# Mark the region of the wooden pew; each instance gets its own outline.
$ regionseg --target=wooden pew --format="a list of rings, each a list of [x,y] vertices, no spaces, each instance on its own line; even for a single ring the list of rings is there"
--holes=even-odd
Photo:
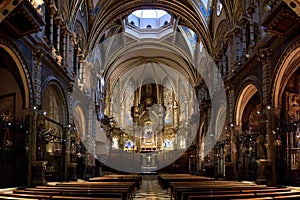
[[[245,199],[246,197],[249,199],[258,198],[266,198],[270,199],[270,197],[276,198],[280,198],[284,199],[284,196],[288,196],[290,198],[295,198],[296,195],[300,200],[300,191],[292,191],[288,188],[276,188],[278,189],[261,188],[258,190],[239,190],[241,191],[233,190],[220,190],[218,189],[222,189],[220,185],[220,188],[217,188],[213,190],[207,190],[204,188],[196,188],[196,192],[194,188],[189,188],[181,190],[180,189],[174,194],[176,195],[174,199],[178,200],[182,200],[189,199],[190,196],[192,200],[193,199],[198,199],[196,198],[203,199],[236,199],[237,197]],[[249,198],[243,194],[253,194],[256,196],[254,197],[252,196]]]
[[[254,194],[258,197],[268,197],[283,196],[287,196],[298,195],[299,199],[300,199],[300,191],[296,191],[280,192],[267,192],[269,193],[262,191],[260,193],[256,193]]]
[[[2,192],[1,194],[0,192],[0,196],[7,197],[23,198],[26,199],[24,198],[37,199],[51,199],[51,195],[34,194],[20,194],[14,193]]]
[[[75,196],[77,197],[71,196],[52,196],[52,199],[62,199],[75,200],[79,199],[86,200],[120,200],[117,198],[105,198],[89,197],[81,197]]]
[[[181,194],[179,193],[178,195],[182,195],[177,198],[174,198],[178,200],[180,199],[185,200],[183,199],[188,199],[189,196],[205,195],[214,194],[235,194],[250,193],[254,193],[257,198],[263,198],[267,197],[273,199],[272,196],[281,195],[291,195],[296,193],[292,192],[289,188],[277,188],[277,190],[275,189],[269,189],[265,188],[267,189],[257,190],[237,190],[219,191],[209,191],[211,192],[203,191],[197,192],[193,191],[181,192]]]
[[[291,188],[286,187],[278,188],[271,188],[268,187],[264,189],[263,188],[263,192],[287,192],[291,191]],[[261,189],[257,190],[258,189],[253,190],[249,189],[251,190],[247,189],[249,190],[242,190],[240,191],[246,193],[246,192],[250,193],[248,192],[253,193],[257,193],[262,192],[262,190]]]
[[[51,191],[38,191],[22,190],[14,190],[13,193],[18,194],[35,194],[48,195],[53,196],[61,194],[59,192]]]
[[[233,199],[250,198],[255,198],[255,194],[253,193],[240,193],[236,194],[217,194],[205,195],[189,196],[188,200],[198,200],[202,199],[209,200],[224,200]]]
[[[289,188],[277,187],[268,187],[264,185],[257,185],[253,183],[248,183],[233,181],[217,181],[210,179],[205,180],[201,177],[197,178],[195,176],[187,175],[164,175],[159,175],[159,181],[163,189],[171,189],[171,200],[174,195],[174,199],[179,200],[184,200],[189,199],[193,200],[200,199],[249,199],[257,200],[266,199],[300,199],[300,191],[293,191]]]
[[[84,197],[84,196],[88,197],[92,197],[111,198],[116,198],[124,200],[130,199],[131,196],[128,194],[128,190],[127,189],[117,188],[95,188],[97,189],[89,188],[86,189],[82,188],[25,188],[25,190],[36,191],[52,191],[59,192],[59,195],[62,196],[77,196]]]
[[[235,200],[273,200],[273,198],[271,197],[261,197],[257,198],[250,198],[238,199],[234,199]],[[230,199],[230,200],[234,200],[232,199]]]
[[[285,196],[276,196],[272,198],[276,200],[277,199],[294,200],[299,200],[300,199],[300,195],[289,195]]]
[[[58,183],[54,185],[48,185],[46,186],[53,187],[74,187],[93,188],[112,188],[110,187],[119,188],[126,188],[130,189],[131,193],[134,195],[136,191],[136,183],[134,182],[67,182],[63,183]]]
[[[206,177],[201,176],[197,176],[188,174],[182,174],[178,175],[176,174],[172,175],[168,174],[162,174],[158,176],[159,183],[163,189],[169,189],[171,181],[172,182],[195,182],[206,181],[210,181],[214,180],[214,179]]]
[[[21,200],[37,200],[32,198],[19,197],[21,198],[15,197],[1,196],[0,195],[0,199],[8,199]]]
[[[265,186],[261,186],[244,184],[238,184],[236,185],[232,184],[228,185],[219,183],[217,184],[204,184],[196,182],[194,183],[189,183],[173,184],[171,188],[171,199],[173,195],[175,199],[180,199],[181,193],[182,192],[208,192],[212,193],[216,191],[230,191],[232,190],[240,192],[240,190],[244,190],[248,189],[255,190],[262,190],[267,188]],[[275,187],[273,187],[269,189],[275,189]]]
[[[109,176],[95,177],[91,178],[90,177],[89,182],[134,182],[136,183],[136,187],[139,191],[140,187],[140,186],[142,179],[142,177],[140,176],[119,176],[107,175]]]
[[[177,197],[174,197],[174,199],[179,200],[184,200],[189,198],[189,196],[205,195],[218,194],[222,195],[227,194],[236,194],[241,192],[238,190],[219,190],[221,191],[215,190],[217,191],[196,191],[198,192],[192,191],[183,191],[179,193],[177,193]]]
[[[288,192],[291,190],[288,188],[266,187],[265,185],[256,185],[252,183],[246,183],[234,181],[200,181],[198,182],[190,182],[192,183],[180,182],[170,183],[171,191],[171,200],[174,195],[174,199],[187,199],[189,195],[190,196],[189,192],[190,193],[194,195],[201,195],[223,193],[221,194],[230,193],[256,193],[279,192]],[[184,192],[184,197],[183,195]]]

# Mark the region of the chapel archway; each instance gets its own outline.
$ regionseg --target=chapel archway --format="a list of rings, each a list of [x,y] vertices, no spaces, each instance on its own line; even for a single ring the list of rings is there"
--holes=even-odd
[[[0,150],[1,157],[0,168],[0,187],[13,187],[27,184],[27,177],[28,165],[26,164],[28,161],[29,139],[29,135],[28,133],[29,129],[28,122],[29,124],[28,112],[23,108],[28,108],[29,99],[28,88],[28,82],[22,65],[18,56],[16,55],[17,51],[15,52],[7,46],[4,46],[0,41],[0,53],[3,57],[0,61],[0,72],[1,76],[0,85]]]
[[[46,170],[46,177],[47,181],[56,181],[64,179],[65,174],[64,168],[65,170],[65,146],[66,136],[64,132],[66,127],[66,105],[64,100],[64,96],[58,83],[54,81],[50,81],[44,89],[43,94],[42,103],[41,107],[42,111],[38,118],[39,122],[42,126],[37,133],[37,160],[43,160],[47,161]]]
[[[235,125],[239,130],[236,136],[236,141],[235,145],[237,150],[236,157],[236,162],[239,162],[237,169],[238,175],[240,179],[247,180],[255,180],[257,175],[256,173],[257,169],[256,165],[257,155],[257,144],[256,140],[261,134],[265,139],[265,129],[266,123],[264,119],[264,115],[260,99],[259,91],[255,83],[247,83],[243,88],[238,97],[236,105]],[[266,151],[263,152],[265,159],[266,157]]]
[[[272,98],[274,106],[274,122],[273,129],[276,151],[276,158],[284,157],[286,162],[276,165],[276,170],[280,171],[279,177],[288,177],[287,179],[291,180],[299,178],[300,174],[298,172],[300,168],[300,163],[298,162],[300,153],[298,150],[300,146],[300,135],[299,131],[300,123],[300,105],[299,107],[300,99],[300,90],[299,86],[300,78],[300,55],[299,57],[300,49],[300,41],[296,40],[290,45],[279,60],[274,77]]]

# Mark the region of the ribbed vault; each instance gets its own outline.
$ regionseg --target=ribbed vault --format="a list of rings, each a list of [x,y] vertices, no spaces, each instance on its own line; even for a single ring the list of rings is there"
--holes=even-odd
[[[197,10],[194,4],[190,1],[179,1],[177,0],[163,1],[135,0],[137,1],[127,0],[121,1],[108,1],[107,3],[103,3],[99,12],[95,17],[93,25],[90,32],[90,37],[88,38],[89,48],[87,49],[91,50],[100,42],[102,34],[108,29],[116,24],[116,23],[122,25],[122,20],[126,18],[130,14],[134,11],[140,9],[161,9],[166,11],[170,13],[176,17],[177,21],[177,25],[184,25],[190,28],[198,35],[200,40],[202,41],[208,52],[210,52],[211,48],[212,40],[206,21],[202,18],[200,14]]]

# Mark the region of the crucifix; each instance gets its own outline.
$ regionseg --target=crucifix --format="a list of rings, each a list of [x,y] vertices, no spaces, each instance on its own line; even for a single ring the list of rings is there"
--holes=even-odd
[[[148,155],[147,158],[147,163],[151,163],[152,156],[150,155]]]

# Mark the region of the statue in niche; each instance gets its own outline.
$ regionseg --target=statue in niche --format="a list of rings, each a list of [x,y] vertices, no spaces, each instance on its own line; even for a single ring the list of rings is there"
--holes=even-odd
[[[263,135],[259,135],[256,141],[257,143],[257,159],[266,159],[267,151],[267,150],[264,144],[265,139]]]
[[[151,125],[152,124],[147,123],[146,125],[145,123],[144,130],[144,134],[143,136],[144,140],[144,144],[151,145],[153,144],[153,131]]]
[[[12,116],[11,112],[8,110],[1,115],[0,115],[2,118],[0,121],[0,128],[2,129],[1,131],[3,135],[3,145],[4,145],[6,149],[10,149],[12,146],[11,129],[10,125],[12,122],[13,117]]]
[[[112,148],[117,149],[119,149],[119,139],[118,138],[114,136],[112,139]]]
[[[288,113],[290,122],[293,123],[298,122],[300,118],[300,96],[297,94],[289,93],[289,109]]]

